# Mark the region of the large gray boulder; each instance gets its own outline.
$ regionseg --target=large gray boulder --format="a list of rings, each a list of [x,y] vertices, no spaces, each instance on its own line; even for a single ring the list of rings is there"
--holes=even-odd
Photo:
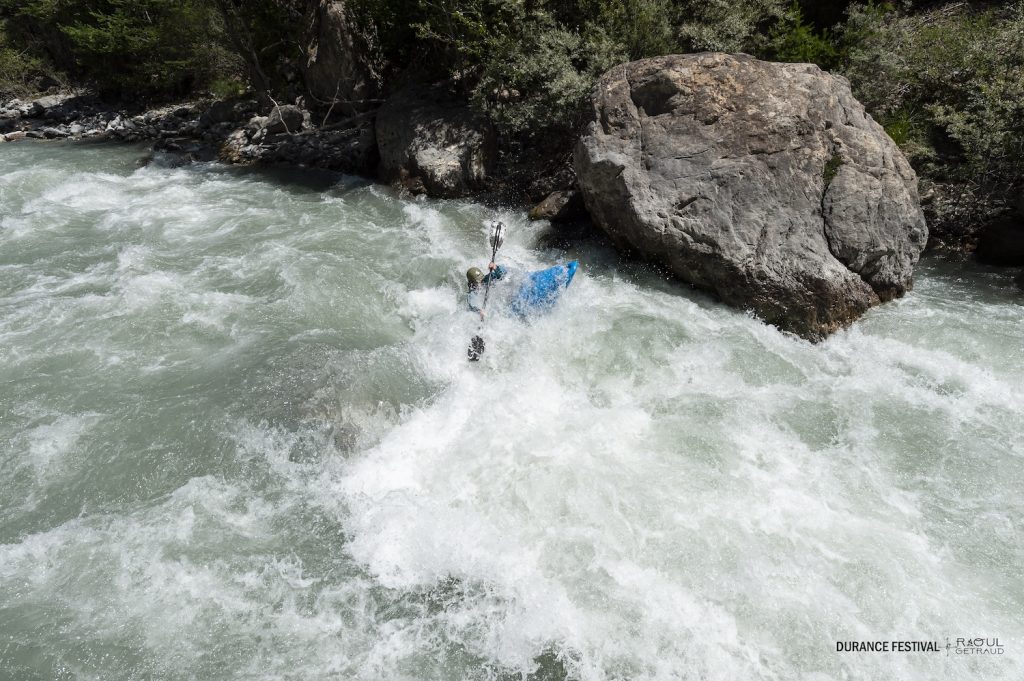
[[[438,197],[458,197],[482,187],[493,166],[496,156],[496,136],[493,127],[462,101],[455,98],[443,87],[410,86],[392,95],[378,111],[376,119],[376,136],[380,156],[379,175],[383,181],[397,184]]]
[[[619,245],[666,267],[680,279],[716,293],[724,302],[753,311],[768,322],[816,341],[852,321],[871,306],[904,294],[911,286],[913,269],[928,237],[918,197],[916,176],[895,144],[852,96],[848,82],[813,65],[769,63],[739,54],[705,53],[654,58],[618,66],[602,76],[593,93],[593,118],[575,151],[576,174],[591,217]]]
[[[381,81],[380,70],[372,50],[356,28],[343,2],[336,0],[314,0],[309,11],[305,40],[305,60],[303,66],[303,74],[308,92],[323,106],[332,106],[335,113],[350,114],[367,109],[378,95]]]

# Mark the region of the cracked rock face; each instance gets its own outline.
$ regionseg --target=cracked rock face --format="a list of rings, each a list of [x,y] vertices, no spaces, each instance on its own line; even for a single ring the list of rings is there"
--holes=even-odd
[[[848,82],[811,65],[762,62],[746,55],[706,54],[663,56],[618,66],[602,76],[593,93],[593,118],[575,151],[576,173],[590,215],[617,245],[667,267],[680,279],[716,293],[724,302],[749,310],[780,328],[816,341],[854,320],[874,305],[902,295],[911,287],[913,269],[926,242],[927,230],[919,203],[916,175],[892,140],[852,96]]]

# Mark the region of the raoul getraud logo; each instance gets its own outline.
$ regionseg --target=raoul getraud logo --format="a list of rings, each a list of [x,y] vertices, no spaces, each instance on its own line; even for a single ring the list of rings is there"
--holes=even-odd
[[[947,638],[944,647],[938,641],[918,640],[884,640],[836,641],[836,652],[847,653],[937,653],[944,649],[948,656],[983,655],[1004,655],[1005,647],[998,637],[983,636]]]
[[[954,639],[946,638],[946,649],[947,655],[1003,655],[1005,649],[998,637],[959,637]]]

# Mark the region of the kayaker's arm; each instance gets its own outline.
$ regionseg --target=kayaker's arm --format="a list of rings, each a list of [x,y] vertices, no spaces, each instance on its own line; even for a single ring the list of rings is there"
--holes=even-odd
[[[489,265],[490,272],[484,277],[483,283],[485,284],[502,279],[507,273],[507,269],[504,267],[491,262]]]

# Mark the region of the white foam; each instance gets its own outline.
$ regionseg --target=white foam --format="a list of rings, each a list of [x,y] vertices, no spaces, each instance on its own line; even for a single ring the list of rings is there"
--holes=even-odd
[[[67,459],[74,455],[76,445],[84,434],[100,422],[102,415],[94,413],[69,414],[57,416],[52,422],[37,426],[26,433],[28,456],[35,470],[37,479],[43,481],[61,473],[70,463]]]

